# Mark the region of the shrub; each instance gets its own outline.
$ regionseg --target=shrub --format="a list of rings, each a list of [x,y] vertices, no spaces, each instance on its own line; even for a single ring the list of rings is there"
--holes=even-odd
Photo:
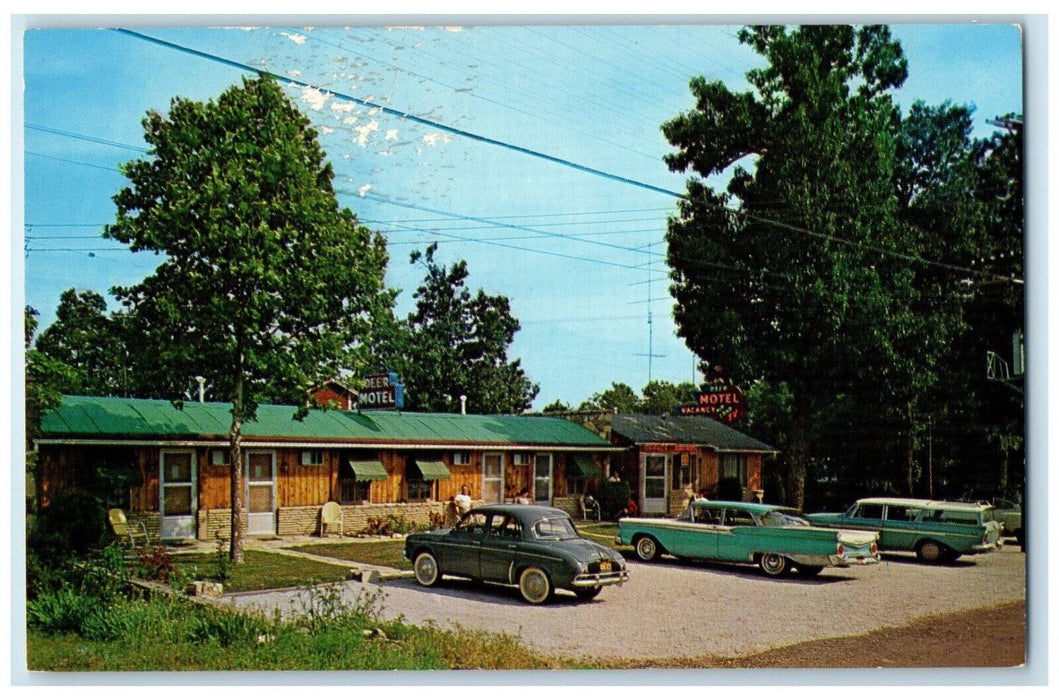
[[[622,481],[605,481],[600,485],[599,496],[599,501],[602,514],[608,519],[613,520],[618,512],[624,509],[630,499],[631,489],[629,483]]]
[[[32,629],[36,629],[50,634],[65,633],[82,633],[82,623],[100,609],[99,601],[96,597],[85,594],[68,585],[55,590],[42,592],[34,599],[27,602],[27,625]]]
[[[29,548],[48,564],[55,564],[72,555],[83,555],[105,543],[108,536],[106,513],[102,503],[95,497],[85,494],[69,492],[60,492],[35,520],[29,536]]]
[[[145,549],[138,550],[139,562],[137,569],[137,575],[144,579],[168,583],[176,570],[171,556],[165,546],[157,546],[149,550]]]
[[[237,645],[248,646],[256,642],[260,636],[268,631],[268,623],[254,616],[213,609],[203,609],[197,614],[189,618],[188,632],[189,640],[197,644],[210,643],[225,647],[229,647]]]
[[[743,501],[743,490],[740,480],[736,477],[726,477],[719,480],[717,490],[718,500],[733,501]]]

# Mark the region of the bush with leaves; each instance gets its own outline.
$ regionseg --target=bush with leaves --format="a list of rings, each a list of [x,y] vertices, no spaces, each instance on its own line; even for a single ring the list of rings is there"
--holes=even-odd
[[[621,481],[605,481],[600,485],[599,496],[599,500],[601,508],[601,512],[609,519],[613,519],[621,511],[626,508],[631,494],[631,487],[627,482]]]
[[[102,546],[108,539],[106,512],[101,502],[95,497],[84,493],[60,492],[55,496],[47,507],[43,508],[34,523],[28,538],[28,548],[48,565],[57,565],[70,556],[80,556]]]

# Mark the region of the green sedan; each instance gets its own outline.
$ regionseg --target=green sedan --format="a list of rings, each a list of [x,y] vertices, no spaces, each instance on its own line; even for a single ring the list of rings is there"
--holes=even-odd
[[[568,589],[584,600],[595,598],[605,586],[622,584],[629,579],[625,560],[617,551],[581,537],[568,514],[558,509],[536,505],[497,504],[472,508],[454,528],[409,535],[405,541],[405,555],[412,563],[417,583],[427,587],[436,586],[445,575],[516,585],[525,601],[532,604],[544,603],[552,597],[556,589]]]

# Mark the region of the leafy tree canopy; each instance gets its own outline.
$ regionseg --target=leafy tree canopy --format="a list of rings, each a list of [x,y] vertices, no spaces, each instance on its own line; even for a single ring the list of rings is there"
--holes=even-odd
[[[115,289],[115,294],[128,306],[135,329],[158,370],[150,378],[160,395],[179,399],[195,376],[205,376],[215,397],[241,402],[245,417],[252,417],[258,400],[282,400],[303,405],[308,388],[349,368],[359,369],[370,341],[374,318],[391,308],[394,295],[383,286],[387,257],[383,237],[358,224],[353,212],[339,206],[332,188],[333,173],[306,118],[292,105],[272,79],[248,79],[207,103],[174,98],[168,115],[150,112],[143,123],[151,157],[125,164],[124,171],[132,184],[116,194],[117,221],[105,229],[106,236],[129,244],[132,251],[152,250],[166,255],[154,274],[138,284]]]
[[[488,295],[481,289],[475,295],[465,286],[469,273],[466,262],[461,260],[448,267],[435,261],[436,244],[428,247],[425,252],[413,251],[410,262],[422,264],[427,272],[424,281],[415,293],[416,307],[399,331],[391,333],[381,360],[388,368],[398,371],[406,390],[406,408],[421,411],[453,412],[461,410],[460,397],[466,397],[466,411],[473,413],[521,413],[530,406],[539,389],[526,375],[519,360],[508,360],[507,349],[521,325],[511,313],[509,299],[501,295]]]
[[[54,322],[37,337],[35,347],[43,355],[66,366],[70,370],[66,380],[58,389],[63,393],[102,396],[125,395],[128,391],[128,382],[134,379],[128,368],[128,360],[123,329],[123,316],[106,314],[106,302],[101,295],[93,291],[78,292],[73,288],[62,293]]]
[[[240,462],[242,422],[253,418],[258,404],[266,399],[308,405],[308,389],[346,370],[362,369],[372,340],[373,320],[391,310],[394,294],[383,285],[387,258],[384,238],[359,224],[352,211],[339,206],[332,187],[333,172],[308,122],[270,77],[258,77],[226,90],[218,99],[202,103],[175,97],[167,115],[151,111],[143,121],[150,156],[125,164],[123,171],[131,183],[116,194],[117,222],[106,227],[104,235],[128,244],[133,251],[152,250],[165,256],[155,272],[138,284],[113,290],[129,309],[131,330],[143,339],[142,352],[154,359],[144,369],[161,396],[178,399],[196,376],[205,377],[213,396],[232,402],[230,467],[232,516],[231,557],[242,561],[242,473]]]

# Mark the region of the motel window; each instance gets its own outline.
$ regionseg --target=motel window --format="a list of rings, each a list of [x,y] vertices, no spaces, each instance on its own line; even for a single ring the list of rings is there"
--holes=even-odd
[[[676,453],[674,456],[674,466],[672,471],[673,483],[673,490],[679,490],[685,487],[693,487],[697,480],[697,455],[693,453]]]
[[[352,451],[343,451],[339,458],[339,489],[338,499],[341,504],[358,504],[370,502],[371,479],[364,477],[371,476],[363,473],[358,474],[354,465],[371,462],[379,460],[376,452],[368,450],[356,450]]]
[[[211,466],[227,466],[229,463],[229,452],[224,449],[217,448],[211,450]]]
[[[306,466],[318,466],[323,464],[324,460],[323,450],[305,450],[301,452],[301,465]]]
[[[514,465],[526,465],[530,463],[530,461],[528,453],[520,452],[512,453],[512,458],[511,463]]]
[[[340,478],[340,502],[346,504],[357,504],[370,502],[370,481],[359,481],[354,478]],[[342,468],[342,471],[351,471],[347,465]]]
[[[470,465],[470,453],[464,451],[452,452],[451,463],[454,465]]]
[[[431,496],[431,482],[423,479],[422,475],[416,467],[410,466],[408,470],[406,482],[407,486],[407,500],[411,502],[416,501],[423,501],[430,500]]]
[[[720,457],[720,474],[722,478],[737,478],[741,486],[746,487],[748,482],[748,459],[746,455],[734,454],[722,454]]]
[[[143,479],[135,458],[131,450],[118,449],[89,455],[87,460],[91,482],[107,508],[114,507],[129,509],[131,502],[131,489],[143,486]]]

